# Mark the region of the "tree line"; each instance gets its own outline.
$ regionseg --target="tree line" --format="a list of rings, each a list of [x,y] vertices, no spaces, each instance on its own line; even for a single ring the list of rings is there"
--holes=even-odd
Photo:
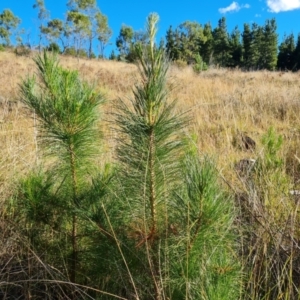
[[[203,25],[197,22],[186,21],[174,28],[170,26],[160,44],[167,52],[171,60],[201,66],[201,70],[205,70],[210,65],[229,68],[241,68],[245,70],[259,70],[263,69],[272,70],[290,70],[297,71],[300,67],[300,33],[296,38],[294,34],[284,35],[282,42],[278,43],[277,25],[275,19],[266,20],[264,25],[252,24],[245,23],[241,32],[236,25],[232,32],[228,32],[226,18],[222,17],[214,29],[209,22]],[[108,24],[108,18],[100,11],[95,0],[68,0],[67,5],[66,19],[62,20],[57,18],[51,19],[50,12],[46,9],[44,0],[36,0],[32,8],[37,9],[39,26],[38,50],[44,48],[65,54],[92,58],[96,58],[95,51],[99,57],[104,57],[105,50],[112,37],[112,31]],[[137,57],[135,50],[137,44],[145,45],[149,43],[145,31],[141,30],[136,31],[130,26],[123,24],[116,39],[116,51],[112,49],[109,59],[133,62]],[[32,48],[29,35],[24,43],[25,30],[18,29],[21,21],[11,10],[5,9],[0,15],[0,38],[3,46],[11,46],[12,36],[17,46]]]

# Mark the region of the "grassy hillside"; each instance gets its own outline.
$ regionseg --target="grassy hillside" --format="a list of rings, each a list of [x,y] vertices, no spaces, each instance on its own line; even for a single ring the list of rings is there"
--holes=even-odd
[[[217,158],[220,171],[227,176],[229,181],[234,180],[233,166],[241,158],[256,158],[263,150],[260,142],[263,134],[272,126],[277,133],[284,135],[284,145],[283,150],[293,159],[294,155],[298,155],[299,119],[300,107],[300,73],[260,72],[249,72],[245,73],[238,70],[211,70],[196,75],[190,67],[180,68],[173,66],[170,73],[170,82],[174,87],[172,97],[178,100],[177,109],[189,115],[191,132],[194,132],[198,139],[199,148],[202,153],[209,153]],[[2,192],[6,191],[5,187],[15,176],[28,170],[36,158],[35,144],[34,119],[24,110],[19,102],[19,90],[18,85],[24,76],[35,73],[33,58],[16,56],[12,53],[0,52],[0,105],[1,171]],[[108,120],[111,110],[111,102],[118,97],[131,97],[131,89],[136,81],[136,66],[120,62],[78,59],[71,57],[60,57],[61,64],[65,67],[78,70],[82,78],[94,83],[100,91],[104,93],[108,100],[105,106],[104,119]],[[239,133],[243,133],[255,140],[257,144],[256,151],[246,151],[239,147],[234,147],[236,139],[239,139]],[[110,152],[113,148],[112,133],[106,125],[106,150]]]
[[[184,130],[187,137],[196,143],[200,158],[206,155],[212,156],[216,164],[218,178],[230,199],[235,199],[234,230],[238,243],[239,261],[246,278],[239,299],[299,299],[300,265],[299,234],[300,147],[299,135],[300,93],[300,73],[258,72],[242,72],[238,70],[213,69],[196,75],[190,67],[181,68],[175,65],[170,68],[168,83],[172,89],[170,98],[177,99],[177,113],[186,115],[189,123]],[[0,52],[0,188],[1,202],[9,199],[14,185],[23,175],[28,174],[41,158],[36,139],[38,134],[35,127],[36,120],[35,115],[25,108],[20,101],[20,92],[19,85],[23,77],[36,73],[36,67],[31,57],[22,57],[6,52]],[[105,95],[106,101],[101,111],[102,119],[98,122],[104,136],[101,155],[96,158],[95,164],[100,165],[113,160],[121,153],[130,153],[130,149],[126,152],[116,151],[116,139],[118,132],[113,127],[114,100],[121,97],[125,102],[133,96],[132,87],[138,82],[138,68],[134,65],[111,61],[88,60],[69,57],[60,57],[60,63],[64,68],[78,71],[81,78],[93,83],[98,91]],[[10,247],[22,257],[25,246],[22,251],[16,250],[19,245],[9,246],[6,234],[10,238],[20,230],[17,224],[12,224],[12,232],[3,231],[0,240],[0,260],[10,255]],[[124,230],[123,238],[131,243],[132,229],[140,226],[132,221]],[[222,193],[215,185],[212,190],[217,193],[210,197],[214,202]],[[167,230],[177,236],[176,221]],[[6,228],[5,220],[6,214],[2,212],[0,228]],[[201,214],[197,224],[196,233],[202,229]],[[133,248],[139,253],[141,244],[132,243]],[[230,269],[216,271],[219,275],[230,273]],[[214,221],[209,215],[206,221],[209,226]],[[120,110],[117,122],[122,124],[122,114]],[[199,167],[197,171],[205,173],[205,168]],[[124,197],[130,199],[131,192],[117,199]],[[218,214],[214,212],[215,221],[220,219]],[[187,168],[193,170],[194,164],[190,163]],[[147,244],[148,236],[140,241]],[[167,185],[177,184],[170,179]],[[140,143],[142,138],[137,138],[135,142]],[[128,130],[136,127],[124,126]],[[74,241],[78,238],[73,231]],[[123,145],[128,146],[124,138]],[[19,203],[22,207],[22,195]],[[190,219],[188,207],[187,218]],[[69,224],[65,230],[70,231]],[[137,158],[140,152],[136,150]],[[211,182],[218,182],[214,178]],[[139,195],[139,188],[135,192]],[[134,231],[135,235],[141,231]]]

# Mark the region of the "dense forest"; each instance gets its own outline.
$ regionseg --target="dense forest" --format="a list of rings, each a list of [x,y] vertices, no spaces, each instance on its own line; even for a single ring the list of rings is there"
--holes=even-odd
[[[216,66],[230,68],[238,67],[244,70],[290,70],[297,71],[300,67],[300,34],[297,38],[292,34],[283,36],[283,40],[279,45],[276,19],[266,20],[263,26],[253,23],[245,23],[242,31],[236,26],[232,32],[228,32],[225,17],[221,17],[215,29],[208,23],[203,25],[197,22],[186,21],[174,28],[171,25],[159,45],[167,51],[171,60],[184,64],[196,64],[196,70],[205,70],[209,66]],[[32,9],[36,9],[39,26],[39,35],[37,45],[33,45],[31,41],[33,37],[20,27],[21,21],[11,10],[5,9],[0,15],[0,37],[2,41],[2,48],[14,45],[19,49],[20,54],[35,48],[52,50],[63,54],[93,58],[97,57],[104,57],[107,45],[111,43],[112,31],[108,24],[108,17],[101,12],[95,0],[70,0],[67,4],[66,20],[51,19],[50,13],[47,9],[43,0],[36,0]],[[116,49],[111,51],[108,59],[113,59],[132,62],[136,60],[135,45],[139,44],[145,45],[149,42],[145,31],[135,31],[131,26],[122,25],[115,43]]]

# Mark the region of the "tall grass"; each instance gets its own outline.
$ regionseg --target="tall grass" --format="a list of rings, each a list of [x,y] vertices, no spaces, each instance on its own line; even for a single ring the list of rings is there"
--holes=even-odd
[[[24,57],[14,57],[12,53],[0,52],[0,87],[1,99],[0,116],[1,162],[0,167],[1,197],[1,247],[0,256],[1,296],[24,294],[28,299],[47,292],[63,299],[75,297],[113,298],[104,291],[125,299],[160,296],[177,299],[200,298],[232,299],[231,295],[225,296],[232,278],[240,278],[238,274],[239,266],[243,268],[243,278],[237,280],[242,286],[239,294],[235,285],[231,288],[239,299],[299,299],[299,291],[299,166],[299,74],[272,72],[242,72],[238,70],[210,70],[196,75],[189,67],[178,69],[175,65],[169,68],[166,87],[177,87],[168,91],[168,99],[178,99],[171,111],[173,116],[188,112],[183,128],[170,135],[170,141],[179,143],[174,155],[174,172],[170,178],[165,176],[171,169],[158,164],[160,186],[155,195],[160,197],[156,209],[157,222],[155,239],[148,239],[152,224],[148,193],[149,165],[144,161],[137,173],[126,173],[126,163],[121,161],[113,180],[109,168],[102,168],[100,174],[88,174],[87,189],[81,190],[85,197],[84,209],[77,210],[80,232],[78,239],[79,250],[76,285],[70,281],[70,265],[72,249],[70,242],[70,212],[61,216],[66,207],[58,205],[64,198],[56,194],[58,181],[44,173],[54,162],[52,157],[36,174],[31,167],[44,160],[37,141],[36,116],[18,103],[20,77],[36,70],[32,60]],[[134,118],[133,106],[137,92],[144,82],[139,76],[141,70],[134,65],[105,61],[93,61],[65,58],[60,62],[66,69],[78,69],[81,77],[94,83],[97,91],[105,94],[108,99],[122,98],[120,113],[126,111]],[[101,151],[107,151],[103,157],[100,152],[93,160],[93,166],[104,166],[107,160],[114,163],[120,160],[123,146],[119,141],[129,142],[131,137],[114,129],[109,121],[95,124],[103,133]],[[248,135],[256,141],[256,149],[248,150],[235,144],[241,133]],[[237,173],[235,165],[242,159],[252,159],[256,161],[247,174]],[[185,146],[189,130],[199,136],[194,143],[200,150],[190,153],[191,145]],[[33,196],[37,199],[45,199],[50,195],[50,201],[44,201],[42,207],[34,206],[30,209],[24,204]],[[102,106],[107,120],[117,110],[112,100]],[[20,202],[16,206],[2,204],[17,191]],[[232,197],[239,215],[233,220]],[[214,219],[209,211],[217,211],[222,218]],[[235,231],[221,231],[233,223]],[[204,153],[208,153],[216,160],[204,159]],[[231,246],[225,247],[223,241],[228,238]],[[217,182],[221,172],[224,184]],[[229,249],[239,249],[238,256]],[[31,220],[24,222],[24,216],[30,216]],[[132,91],[133,84],[137,84],[137,89]],[[28,189],[34,183],[36,189]],[[90,199],[102,199],[99,203]],[[136,139],[137,148],[141,141]],[[137,180],[129,179],[132,174]],[[225,192],[225,183],[229,188]]]

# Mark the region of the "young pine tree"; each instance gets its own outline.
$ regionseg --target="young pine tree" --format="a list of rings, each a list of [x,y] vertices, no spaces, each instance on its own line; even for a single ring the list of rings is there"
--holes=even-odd
[[[146,47],[138,46],[136,50],[141,81],[135,86],[134,95],[129,104],[120,99],[117,103],[116,121],[119,134],[118,143],[117,158],[120,164],[119,185],[116,189],[115,205],[119,205],[121,214],[113,220],[117,223],[118,241],[124,255],[131,276],[127,276],[119,270],[110,277],[119,283],[128,278],[125,291],[122,295],[134,299],[130,295],[134,294],[137,299],[236,299],[238,290],[239,280],[238,265],[234,256],[234,244],[231,229],[233,218],[232,201],[223,192],[217,181],[217,174],[213,165],[209,160],[198,158],[197,150],[191,152],[191,146],[186,146],[182,129],[186,126],[185,118],[175,113],[175,102],[168,99],[169,85],[167,81],[168,63],[164,50],[156,47],[154,40],[158,18],[157,14],[151,14],[147,21],[147,31],[150,44]]]
[[[79,79],[78,71],[69,71],[60,67],[55,56],[49,56],[46,52],[35,59],[38,70],[38,80],[34,77],[25,79],[20,86],[23,101],[35,114],[38,120],[40,146],[43,151],[42,162],[47,162],[47,166],[40,166],[41,171],[37,174],[31,175],[23,181],[20,192],[16,201],[26,224],[32,224],[32,229],[40,231],[38,243],[31,240],[38,251],[52,253],[46,260],[68,276],[71,282],[82,282],[82,268],[86,270],[86,266],[79,262],[84,260],[82,249],[86,249],[86,245],[82,241],[88,244],[88,238],[86,234],[86,217],[92,204],[88,197],[93,188],[92,179],[98,172],[93,163],[95,155],[99,155],[99,131],[96,125],[98,118],[98,107],[103,101],[102,95],[96,92],[93,87]],[[99,195],[92,200],[96,203],[100,199]],[[63,265],[67,265],[67,270],[60,270]],[[56,255],[59,249],[61,255]]]

